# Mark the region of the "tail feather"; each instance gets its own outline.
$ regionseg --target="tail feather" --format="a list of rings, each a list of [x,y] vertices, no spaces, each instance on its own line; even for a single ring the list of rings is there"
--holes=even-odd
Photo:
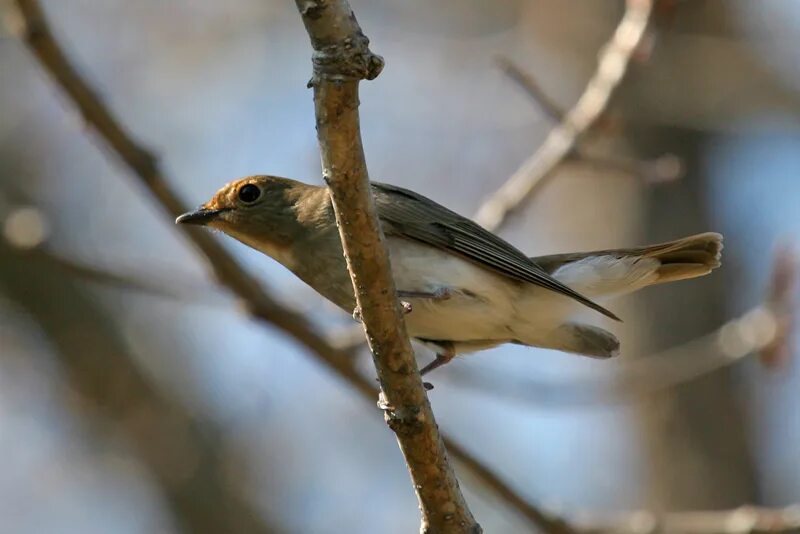
[[[665,243],[635,248],[604,250],[537,257],[531,259],[547,272],[573,288],[583,291],[591,296],[599,296],[626,293],[645,286],[693,278],[705,275],[721,265],[722,237],[719,233],[707,232]]]
[[[671,242],[639,249],[641,256],[655,258],[661,263],[657,270],[658,278],[655,283],[662,283],[693,278],[705,275],[721,265],[721,254],[723,247],[722,234],[709,232],[688,237]]]

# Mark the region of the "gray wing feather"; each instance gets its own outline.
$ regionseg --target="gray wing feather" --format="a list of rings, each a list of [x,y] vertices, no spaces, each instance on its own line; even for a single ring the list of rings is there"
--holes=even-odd
[[[563,294],[615,320],[620,320],[617,316],[555,279],[518,249],[472,221],[414,192],[392,185],[373,182],[372,187],[378,214],[387,235],[397,235],[425,243],[460,255],[486,268],[515,280],[526,282]]]

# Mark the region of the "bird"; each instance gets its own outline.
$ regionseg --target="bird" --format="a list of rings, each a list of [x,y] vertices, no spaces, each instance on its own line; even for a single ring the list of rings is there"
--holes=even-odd
[[[595,301],[633,292],[648,286],[704,276],[721,265],[722,235],[710,231],[655,245],[530,257],[511,244],[467,218],[416,192],[386,183],[370,182],[375,208],[384,234],[397,294],[407,312],[404,316],[408,336],[434,351],[436,358],[420,370],[423,375],[451,361],[457,355],[477,352],[508,343],[548,349],[603,359],[618,355],[621,343],[612,332],[574,318],[585,308],[616,321],[621,319]],[[221,232],[277,261],[324,297],[350,314],[358,308],[346,264],[328,188],[270,175],[255,175],[227,183],[205,204],[176,218],[176,223],[204,226]]]

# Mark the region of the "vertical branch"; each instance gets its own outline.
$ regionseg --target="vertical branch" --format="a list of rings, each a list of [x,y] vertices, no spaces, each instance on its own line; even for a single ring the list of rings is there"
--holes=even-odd
[[[132,178],[138,181],[164,211],[174,217],[186,211],[188,207],[177,196],[160,170],[154,157],[137,143],[76,68],[55,37],[37,0],[14,0],[20,14],[16,31],[54,83],[65,93],[95,134],[128,166]],[[217,281],[243,302],[248,313],[261,323],[279,329],[307,350],[307,354],[346,382],[365,399],[374,399],[377,392],[372,383],[357,371],[348,352],[334,347],[316,331],[306,318],[276,301],[265,288],[242,267],[231,254],[209,234],[182,228],[184,237],[195,246],[212,269]],[[563,522],[542,512],[533,504],[526,501],[492,471],[454,441],[445,437],[444,441],[453,458],[461,462],[479,481],[502,499],[512,508],[528,519],[532,525],[546,532],[569,532],[560,528]],[[313,5],[301,6],[307,16],[313,16]]]
[[[373,79],[381,72],[383,59],[369,51],[368,40],[361,30],[347,0],[295,0],[314,48],[312,85],[324,177],[329,187],[349,271],[382,391],[380,403],[385,412],[386,421],[395,433],[409,470],[422,512],[422,532],[441,533],[472,533],[481,531],[466,503],[450,463],[419,373],[398,303],[384,239],[373,202],[361,140],[358,109],[358,84],[361,79]]]

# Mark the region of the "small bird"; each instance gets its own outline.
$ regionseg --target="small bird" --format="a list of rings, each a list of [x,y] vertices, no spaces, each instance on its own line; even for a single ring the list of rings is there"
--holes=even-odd
[[[617,321],[617,316],[590,299],[617,296],[656,284],[704,276],[720,265],[722,235],[710,232],[645,247],[530,257],[499,237],[470,220],[413,191],[375,181],[371,185],[377,211],[386,239],[398,298],[404,302],[408,335],[436,352],[436,359],[422,369],[422,375],[446,363],[458,354],[474,352],[509,343],[545,348],[605,359],[619,354],[619,341],[613,334],[599,327],[574,321],[574,316],[585,306]],[[281,177],[258,175],[225,184],[206,204],[177,218],[176,223],[201,225],[216,229],[278,261],[323,296],[347,312],[354,312],[356,303],[343,252],[328,189]]]

